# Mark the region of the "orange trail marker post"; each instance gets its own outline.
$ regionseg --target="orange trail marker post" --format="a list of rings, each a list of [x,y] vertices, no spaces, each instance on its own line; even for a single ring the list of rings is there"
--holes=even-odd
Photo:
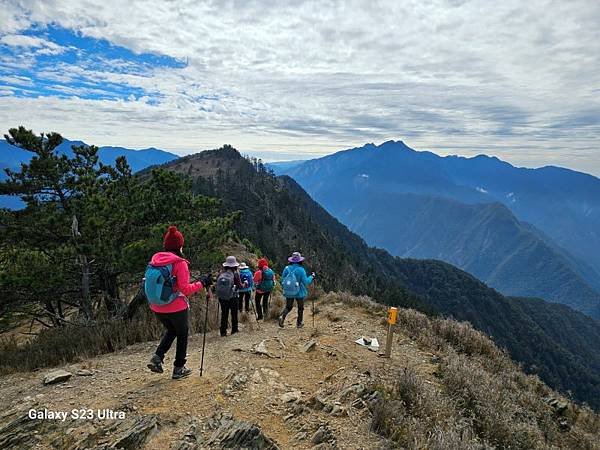
[[[385,353],[385,358],[391,358],[391,350],[393,341],[394,327],[397,321],[397,315],[398,311],[396,307],[390,307],[388,311],[388,320],[387,318],[388,326],[388,330],[386,342]]]

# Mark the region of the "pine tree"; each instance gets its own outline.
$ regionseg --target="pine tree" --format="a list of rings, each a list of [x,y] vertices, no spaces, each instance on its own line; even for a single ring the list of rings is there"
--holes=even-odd
[[[94,319],[100,304],[110,316],[122,315],[126,308],[120,286],[139,283],[144,269],[152,253],[160,249],[163,234],[168,225],[175,224],[186,234],[186,249],[193,264],[201,264],[207,269],[215,255],[217,246],[230,236],[237,214],[220,217],[218,200],[191,193],[191,179],[158,168],[143,177],[133,174],[125,158],[118,158],[113,166],[100,163],[96,146],[72,147],[74,157],[70,158],[55,151],[63,140],[58,133],[36,135],[31,131],[20,127],[9,130],[8,142],[32,153],[32,159],[17,171],[7,171],[8,179],[0,183],[0,193],[17,196],[25,202],[25,208],[15,212],[4,211],[0,216],[0,244],[4,255],[11,255],[15,262],[0,277],[0,292],[14,292],[10,300],[22,303],[41,300],[45,308],[45,315],[55,326],[66,320],[61,311],[63,303],[77,307],[81,318],[88,321]]]

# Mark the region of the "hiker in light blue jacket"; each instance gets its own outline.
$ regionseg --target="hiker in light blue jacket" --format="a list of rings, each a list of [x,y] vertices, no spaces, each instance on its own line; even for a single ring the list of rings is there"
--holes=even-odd
[[[293,309],[294,301],[297,302],[298,307],[297,328],[303,327],[304,300],[307,295],[307,286],[311,284],[316,275],[314,272],[308,277],[306,271],[303,265],[304,257],[298,252],[293,252],[288,259],[289,265],[286,266],[282,274],[282,282],[283,294],[286,299],[286,306],[280,316],[278,321],[279,327],[283,328],[285,319],[288,313]]]
[[[238,289],[239,301],[239,311],[240,313],[244,311],[244,305],[246,313],[250,311],[251,293],[254,287],[253,274],[249,267],[248,267],[246,263],[242,262],[239,267],[239,271],[240,277],[242,283],[246,283],[247,287],[241,288]]]

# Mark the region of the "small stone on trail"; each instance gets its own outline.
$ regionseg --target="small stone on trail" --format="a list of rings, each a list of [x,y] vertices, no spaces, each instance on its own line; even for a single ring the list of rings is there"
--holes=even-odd
[[[327,442],[322,442],[324,443],[321,443],[312,447],[311,450],[332,450],[337,447],[332,446],[331,444]]]
[[[256,450],[278,450],[279,448],[275,442],[264,434],[257,425],[247,422],[233,419],[229,414],[218,414],[209,420],[207,424],[210,429],[216,429],[207,443],[208,447],[225,448],[246,448]]]
[[[346,411],[342,406],[338,405],[334,405],[330,413],[331,415],[336,416],[341,416],[346,414]]]
[[[252,382],[256,384],[260,384],[263,381],[259,371],[257,370],[255,370],[252,376]]]
[[[46,374],[43,380],[43,384],[46,385],[58,383],[66,381],[71,378],[72,374],[64,370],[57,370]]]
[[[266,340],[262,340],[255,348],[254,352],[268,354],[268,351],[266,345]]]
[[[308,399],[307,404],[316,410],[322,410],[325,406],[327,403],[325,399],[319,395],[313,395]]]
[[[315,349],[317,344],[318,343],[314,340],[311,340],[303,346],[303,352],[307,353]]]
[[[305,432],[299,432],[293,437],[297,440],[302,441],[300,440],[305,440],[307,437],[307,433]]]
[[[270,354],[267,348],[266,344],[266,340],[262,340],[260,343],[255,346],[252,350],[253,353],[267,356],[271,358],[274,358],[274,356]]]
[[[81,369],[76,372],[77,377],[78,376],[90,376],[94,375],[94,372],[91,370],[85,369]]]
[[[323,425],[318,429],[313,436],[311,440],[313,444],[320,444],[329,440],[332,438],[332,434],[328,427],[327,427]]]
[[[297,401],[301,398],[301,393],[297,391],[291,391],[281,395],[281,399],[284,403],[288,403]]]

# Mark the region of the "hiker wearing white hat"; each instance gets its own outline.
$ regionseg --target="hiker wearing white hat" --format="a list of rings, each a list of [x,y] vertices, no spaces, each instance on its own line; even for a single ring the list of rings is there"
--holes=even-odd
[[[239,297],[239,311],[240,313],[244,311],[244,306],[246,313],[250,311],[251,294],[253,289],[254,284],[253,279],[253,274],[251,270],[244,261],[239,266],[240,277],[242,284],[246,283],[246,287],[238,289]]]
[[[235,256],[228,256],[222,266],[224,267],[217,278],[215,291],[221,307],[221,316],[220,333],[222,337],[227,336],[227,332],[229,315],[231,315],[231,334],[238,333],[238,290],[247,287],[247,283],[242,283],[238,270],[239,264]]]

